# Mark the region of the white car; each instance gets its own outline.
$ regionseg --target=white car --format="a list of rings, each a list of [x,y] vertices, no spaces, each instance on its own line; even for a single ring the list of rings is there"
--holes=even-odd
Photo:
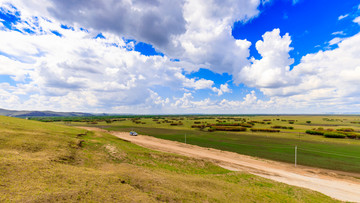
[[[133,136],[137,136],[138,134],[134,131],[130,131],[130,135]]]

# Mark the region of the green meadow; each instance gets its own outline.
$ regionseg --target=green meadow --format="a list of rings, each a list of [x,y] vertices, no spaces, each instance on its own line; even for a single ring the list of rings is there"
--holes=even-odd
[[[187,139],[187,143],[205,147],[209,147],[267,159],[290,163],[294,163],[295,155],[295,146],[297,146],[297,164],[342,171],[360,173],[360,137],[350,138],[346,137],[342,139],[336,138],[328,138],[321,135],[313,135],[305,133],[306,131],[319,128],[325,131],[335,131],[338,129],[352,129],[355,136],[360,135],[360,116],[326,116],[322,115],[320,116],[208,116],[187,116],[151,117],[153,118],[144,117],[109,120],[105,121],[99,120],[91,122],[67,122],[68,125],[80,125],[100,127],[108,130],[121,131],[127,132],[133,130],[139,133],[164,139],[185,142],[185,134]],[[214,124],[222,125],[238,123],[249,123],[251,122],[255,123],[252,127],[240,132],[232,131],[218,131],[210,132],[211,127],[205,127],[209,124],[216,125]],[[250,129],[261,129],[266,130],[273,129],[277,129],[281,132],[254,132]],[[204,125],[205,128],[191,127],[195,125]],[[272,128],[275,126],[279,128]]]
[[[277,202],[337,202],[332,199],[317,192],[276,182],[242,172],[232,172],[205,161],[172,154],[153,151],[122,140],[106,133],[88,131],[69,126],[0,116],[0,202],[133,202]]]

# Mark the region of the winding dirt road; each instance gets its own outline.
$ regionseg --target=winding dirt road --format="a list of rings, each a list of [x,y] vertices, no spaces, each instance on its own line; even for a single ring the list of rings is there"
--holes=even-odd
[[[235,171],[246,171],[255,175],[292,185],[306,188],[320,192],[326,195],[342,201],[360,202],[360,174],[353,174],[309,167],[301,166],[295,167],[290,164],[267,160],[215,149],[201,147],[168,140],[159,139],[154,137],[142,135],[134,136],[130,136],[129,133],[112,131],[107,132],[117,137],[148,148],[160,151],[174,153],[197,158],[206,159],[225,168]],[[100,128],[84,128],[93,131],[105,131]]]

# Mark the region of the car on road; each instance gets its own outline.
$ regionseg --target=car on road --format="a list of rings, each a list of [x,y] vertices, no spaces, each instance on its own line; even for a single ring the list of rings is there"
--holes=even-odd
[[[133,136],[137,136],[138,134],[134,131],[130,131],[130,135]]]

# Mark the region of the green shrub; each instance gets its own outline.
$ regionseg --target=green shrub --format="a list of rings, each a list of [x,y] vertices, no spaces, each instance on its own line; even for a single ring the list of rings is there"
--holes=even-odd
[[[291,126],[289,127],[285,126],[275,125],[276,126],[271,126],[271,128],[278,129],[293,129],[295,128]]]
[[[354,139],[356,139],[360,137],[360,135],[358,133],[350,132],[346,132],[345,134],[347,138]]]
[[[310,121],[306,121],[306,123],[310,124],[312,122]]]
[[[212,129],[219,131],[246,131],[247,128],[243,127],[239,127],[227,126],[211,126]]]
[[[341,133],[335,132],[325,132],[324,135],[325,137],[330,138],[345,138],[346,136],[346,135]]]
[[[340,128],[342,129],[337,129],[337,131],[348,132],[352,132],[355,130],[352,128]]]
[[[253,129],[249,129],[253,132],[280,132],[280,130],[270,129],[261,129],[251,128]]]
[[[218,126],[239,126],[242,124],[238,123],[218,123],[214,125]]]
[[[324,132],[320,131],[312,130],[306,130],[307,135],[308,134],[315,135],[324,135]]]

